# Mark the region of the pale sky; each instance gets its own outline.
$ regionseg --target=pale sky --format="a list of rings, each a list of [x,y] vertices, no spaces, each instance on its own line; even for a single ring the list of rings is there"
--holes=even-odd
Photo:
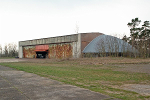
[[[146,20],[150,21],[150,0],[0,0],[0,44],[3,44],[13,42],[18,43],[18,41],[21,41],[34,39],[52,37],[66,35],[75,34],[76,26],[76,24],[79,28],[79,33],[92,32],[100,32],[109,35],[113,35],[117,34],[117,36],[130,35],[129,29],[127,25],[127,23],[131,21],[133,18],[137,17],[142,21],[141,25]]]

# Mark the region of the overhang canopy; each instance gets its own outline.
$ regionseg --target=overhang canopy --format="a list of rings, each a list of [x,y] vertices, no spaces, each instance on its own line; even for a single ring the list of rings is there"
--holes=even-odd
[[[40,51],[38,52],[44,51],[48,51],[49,47],[48,45],[38,45],[35,47],[35,51],[37,52]]]

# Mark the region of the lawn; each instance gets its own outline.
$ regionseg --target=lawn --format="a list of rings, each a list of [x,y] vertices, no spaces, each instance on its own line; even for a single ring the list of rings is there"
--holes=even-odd
[[[113,97],[118,98],[125,100],[141,100],[150,99],[150,96],[146,96],[138,94],[138,93],[125,90],[119,87],[125,84],[150,84],[150,75],[142,73],[136,73],[119,71],[115,71],[112,69],[117,68],[117,66],[113,64],[109,64],[109,66],[106,64],[102,64],[100,63],[96,64],[92,64],[84,62],[79,62],[79,60],[67,60],[57,61],[39,60],[41,61],[34,63],[36,62],[29,61],[31,62],[25,61],[27,62],[5,63],[0,63],[0,65],[2,65],[14,68],[18,70],[25,71],[27,72],[36,74],[41,76],[46,77],[53,79],[69,84],[78,86],[84,88],[89,89],[93,91],[99,92],[104,94],[109,95]],[[87,62],[90,62],[90,58],[89,61]],[[93,60],[92,58],[91,61]]]

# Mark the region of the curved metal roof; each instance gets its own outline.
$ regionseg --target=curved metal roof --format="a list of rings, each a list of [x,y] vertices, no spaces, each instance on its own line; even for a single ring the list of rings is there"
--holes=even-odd
[[[101,35],[99,36],[94,39],[86,46],[82,52],[85,53],[93,53],[108,52],[113,52],[111,53],[116,52],[127,52],[125,51],[133,52],[138,51],[134,48],[132,48],[132,46],[126,42],[116,37],[115,37],[108,35]]]

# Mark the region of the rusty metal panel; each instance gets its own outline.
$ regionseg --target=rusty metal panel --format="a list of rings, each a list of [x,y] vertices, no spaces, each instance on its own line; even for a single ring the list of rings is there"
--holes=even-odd
[[[48,45],[38,45],[36,46],[35,47],[35,51],[46,51],[50,48],[49,47]]]
[[[28,47],[23,47],[23,57],[26,58],[36,58],[35,46],[26,46]]]
[[[72,47],[71,43],[66,43],[68,44],[64,43],[62,44],[53,44],[49,45],[49,50],[48,54],[49,58],[60,58],[58,59],[63,58],[67,58],[72,56]]]

